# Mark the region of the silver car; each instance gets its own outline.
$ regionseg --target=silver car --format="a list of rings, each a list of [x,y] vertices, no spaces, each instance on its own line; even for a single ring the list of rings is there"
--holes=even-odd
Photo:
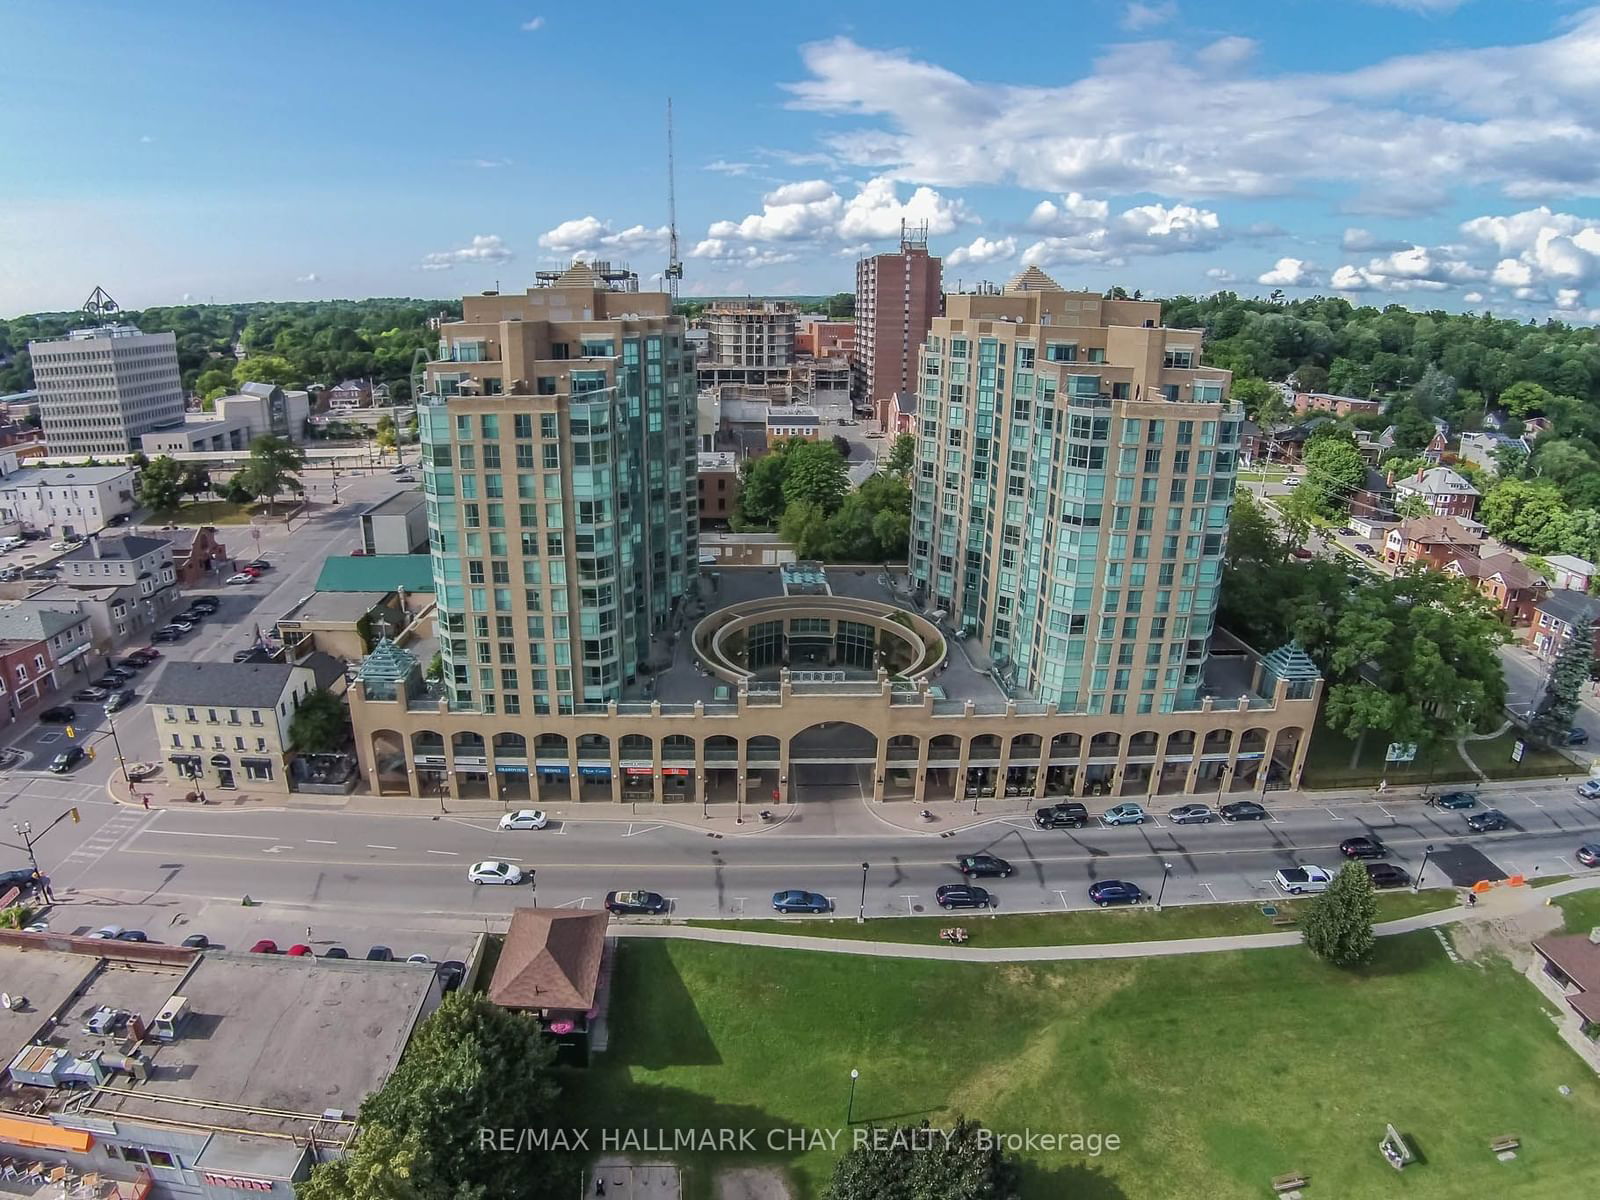
[[[1215,818],[1215,813],[1205,804],[1187,804],[1173,809],[1168,814],[1169,820],[1176,824],[1202,824],[1212,822]]]

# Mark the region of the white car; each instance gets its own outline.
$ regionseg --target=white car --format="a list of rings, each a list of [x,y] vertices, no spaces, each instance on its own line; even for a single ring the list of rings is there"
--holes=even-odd
[[[1600,779],[1590,779],[1577,786],[1577,793],[1581,798],[1594,799],[1600,796]]]
[[[498,826],[499,830],[537,830],[545,828],[548,823],[547,815],[543,811],[530,809],[506,813],[499,819]]]
[[[469,870],[469,881],[476,885],[491,884],[500,884],[513,885],[521,883],[524,877],[522,869],[512,864],[495,861],[485,861],[474,864]]]
[[[50,544],[49,549],[57,552],[73,550],[79,547],[82,543],[77,541],[59,540]]]
[[[1333,876],[1328,870],[1317,866],[1308,865],[1281,869],[1275,873],[1275,881],[1280,889],[1292,895],[1324,892],[1331,883]]]
[[[420,953],[416,953],[407,957],[406,963],[414,965],[432,965],[432,959],[426,954]]]
[[[226,583],[230,585],[246,585],[254,582],[255,577],[249,574],[241,572],[230,576],[226,579]]]

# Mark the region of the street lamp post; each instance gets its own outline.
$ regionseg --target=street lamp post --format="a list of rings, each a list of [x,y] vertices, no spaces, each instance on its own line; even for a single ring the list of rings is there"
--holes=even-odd
[[[865,904],[868,872],[870,865],[868,862],[862,862],[862,881],[860,902],[860,906],[858,916],[858,924],[864,924],[865,916]]]
[[[1423,856],[1416,875],[1414,878],[1411,891],[1415,894],[1419,891],[1428,860],[1434,849],[1433,844],[1426,844],[1424,850]]]
[[[1173,868],[1173,864],[1169,862],[1163,862],[1163,875],[1158,890],[1158,895],[1156,903],[1156,911],[1161,910],[1165,887],[1170,873]]]
[[[847,1125],[853,1124],[853,1100],[859,1073],[858,1069],[852,1068],[850,1074],[850,1085],[849,1096],[847,1104]]]
[[[106,710],[106,717],[110,734],[121,771],[126,779],[127,773],[127,766],[117,733],[114,720],[110,711]]]

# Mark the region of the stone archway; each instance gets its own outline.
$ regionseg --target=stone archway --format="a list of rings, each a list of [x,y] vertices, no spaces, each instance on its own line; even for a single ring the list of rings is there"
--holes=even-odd
[[[873,783],[879,748],[877,736],[861,726],[848,722],[822,722],[799,731],[789,741],[790,792],[795,800],[857,799],[874,795]]]

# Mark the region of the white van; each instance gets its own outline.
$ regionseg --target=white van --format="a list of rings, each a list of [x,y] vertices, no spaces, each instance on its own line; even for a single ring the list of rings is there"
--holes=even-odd
[[[14,536],[0,537],[0,553],[8,552],[22,547],[27,544],[27,540],[19,536]]]

